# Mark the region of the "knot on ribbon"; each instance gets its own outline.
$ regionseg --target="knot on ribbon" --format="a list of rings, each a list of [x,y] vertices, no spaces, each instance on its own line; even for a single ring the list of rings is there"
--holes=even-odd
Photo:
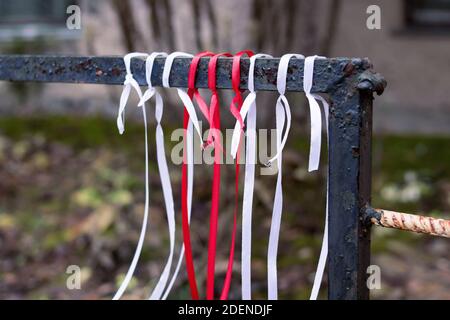
[[[245,99],[241,106],[240,111],[240,117],[243,122],[251,110],[252,109],[256,109],[256,94],[254,86],[254,74],[256,59],[261,58],[272,58],[272,56],[265,54],[257,54],[250,57],[250,63],[248,77],[248,89],[250,92]],[[231,154],[234,160],[236,159],[238,150],[240,143],[241,134],[244,130],[244,123],[237,119],[233,132],[232,138],[231,149]]]
[[[289,103],[285,95],[286,89],[288,67],[290,62],[291,58],[304,59],[304,56],[299,54],[286,54],[281,57],[279,64],[277,76],[277,88],[279,95],[276,105],[277,131],[277,135],[281,135],[282,133],[285,122],[285,117],[287,121],[286,126],[283,138],[277,148],[277,152],[275,156],[271,158],[268,162],[271,163],[281,156],[281,154],[287,141],[287,138],[290,130],[291,122],[291,113]],[[281,113],[281,110],[284,110],[284,114]]]
[[[133,81],[134,80],[133,75],[130,73],[128,73],[127,75],[126,73],[124,85],[130,84],[132,80]]]
[[[142,93],[138,83],[134,78],[131,69],[131,59],[137,57],[146,57],[147,55],[146,53],[142,53],[134,52],[135,53],[130,53],[125,56],[123,60],[125,65],[126,72],[125,79],[123,85],[124,85],[123,90],[121,95],[117,119],[117,126],[120,134],[123,134],[124,130],[125,115],[124,115],[127,102],[132,88],[134,88],[138,95],[141,100],[142,96]]]
[[[153,88],[149,88],[145,91],[138,104],[138,107],[142,107],[145,103],[146,102],[151,99],[156,92],[155,88],[151,87]]]
[[[240,110],[243,103],[242,92],[240,89],[240,62],[242,55],[246,55],[251,58],[255,54],[250,50],[239,51],[233,58],[232,71],[232,85],[235,95],[230,105],[230,110],[235,119],[239,122],[242,131],[245,125],[241,113],[240,115]]]

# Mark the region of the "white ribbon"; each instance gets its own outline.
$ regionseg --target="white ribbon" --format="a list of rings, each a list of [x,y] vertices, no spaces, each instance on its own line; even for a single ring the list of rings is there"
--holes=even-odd
[[[177,88],[177,92],[192,120],[194,127],[197,132],[199,136],[200,142],[200,146],[203,146],[202,134],[201,132],[199,123],[192,100],[190,98],[185,89]],[[166,59],[163,72],[162,79],[163,86],[166,88],[170,88],[169,82],[170,74],[173,62],[175,58],[186,57],[191,58],[194,56],[188,53],[180,52],[172,52]]]
[[[268,299],[275,300],[278,298],[277,278],[277,256],[279,236],[281,221],[283,201],[282,188],[282,151],[286,142],[289,133],[291,122],[291,115],[289,103],[285,96],[287,76],[287,71],[290,59],[294,57],[298,59],[303,59],[304,55],[294,54],[286,54],[281,57],[279,64],[277,76],[277,88],[279,93],[279,97],[276,104],[276,110],[277,152],[275,156],[268,161],[268,166],[277,158],[278,174],[276,188],[269,239],[267,264],[268,280]],[[283,128],[285,124],[285,120],[287,120],[285,133],[282,139]]]
[[[326,128],[327,138],[327,145],[328,143],[328,130],[329,108],[328,102],[320,95],[310,93],[313,84],[314,62],[317,58],[323,58],[325,57],[313,56],[305,58],[304,75],[304,90],[309,102],[311,113],[311,122],[313,122],[313,108],[316,113],[318,108],[320,117],[320,109],[316,100],[320,100],[323,106],[324,110]],[[319,292],[321,283],[323,276],[328,254],[328,200],[329,182],[328,171],[327,174],[327,187],[325,217],[325,223],[324,232],[321,250],[318,264],[314,280],[312,291],[310,296],[310,300],[316,300]],[[320,156],[320,140],[315,139],[316,142],[319,141],[318,146],[313,149],[313,132],[311,132],[311,141],[310,166],[311,164],[311,156],[314,151],[314,160],[317,160],[317,167]],[[321,128],[319,129],[315,125],[315,130],[317,130],[321,133]],[[313,123],[310,125],[312,126],[311,131],[313,131]],[[317,121],[317,116],[314,117]]]
[[[251,300],[251,247],[252,225],[252,210],[254,189],[256,154],[256,93],[254,87],[254,72],[256,59],[261,58],[271,58],[272,56],[265,54],[256,54],[250,58],[250,62],[248,78],[248,88],[250,92],[245,99],[240,112],[242,119],[246,121],[247,130],[246,131],[246,150],[245,171],[242,213],[242,237],[241,266],[242,300]],[[242,128],[239,121],[236,121],[235,127],[233,133],[231,147],[231,154],[235,160],[240,141]]]
[[[187,141],[186,143],[186,147],[187,162],[187,170],[188,190],[187,194],[188,216],[188,223],[190,223],[191,213],[192,200],[193,190],[194,162],[193,140],[194,128],[191,118],[188,123],[187,133],[186,137]],[[178,262],[171,280],[162,298],[164,300],[166,300],[174,284],[181,267],[183,261],[185,249],[184,244],[182,245]]]
[[[167,56],[163,72],[163,87],[169,87],[169,78],[173,60],[177,57],[193,57],[187,53],[175,52],[168,56],[164,53],[158,53],[154,52],[149,56],[143,53],[132,53],[125,56],[124,60],[127,72],[124,89],[121,96],[117,125],[120,133],[124,133],[124,114],[125,108],[131,89],[134,88],[139,96],[140,100],[138,105],[142,107],[144,117],[145,133],[146,168],[146,199],[143,223],[137,247],[132,262],[126,275],[119,289],[113,299],[118,300],[122,296],[130,281],[137,265],[144,241],[147,226],[148,216],[149,189],[148,178],[148,150],[147,123],[145,107],[145,102],[155,96],[156,103],[155,110],[155,115],[157,122],[156,136],[158,168],[159,168],[165,203],[169,229],[170,246],[170,250],[168,259],[158,282],[151,294],[149,299],[155,300],[160,299],[166,299],[170,292],[175,282],[183,261],[184,253],[184,245],[182,245],[178,262],[176,268],[168,285],[167,284],[173,259],[175,238],[175,217],[173,196],[165,153],[164,146],[164,137],[161,125],[161,120],[163,113],[163,102],[161,96],[152,85],[151,80],[151,75],[155,58],[158,56]],[[200,128],[192,102],[186,92],[182,89],[178,89],[178,94],[186,107],[191,119],[188,124],[187,137],[188,183],[188,220],[190,220],[193,184],[193,131],[195,127],[201,139]],[[132,57],[147,57],[146,64],[146,79],[148,84],[148,88],[143,95],[138,84],[132,75],[130,66]]]
[[[201,135],[200,127],[193,103],[186,91],[182,89],[177,88],[177,92],[185,107],[190,117],[187,130],[186,139],[187,174],[188,184],[187,196],[188,214],[188,223],[190,223],[193,188],[194,166],[194,156],[193,143],[194,127],[200,138],[200,146],[203,146],[202,133]],[[164,67],[163,74],[163,86],[170,89],[169,78],[171,69],[174,59],[178,57],[193,57],[190,54],[181,52],[174,52],[167,57]],[[171,289],[174,284],[181,267],[184,256],[185,248],[183,243],[182,245],[178,262],[173,275],[162,297],[163,300],[167,299]]]
[[[310,114],[311,130],[310,143],[309,166],[309,172],[317,170],[319,165],[320,160],[322,127],[321,118],[321,111],[315,97],[317,96],[310,93],[313,83],[313,78],[314,60],[319,56],[310,56],[305,59],[304,68],[304,76],[303,83],[304,91],[309,103]]]
[[[157,122],[156,133],[157,160],[160,176],[165,204],[168,224],[170,246],[168,259],[157,284],[150,295],[150,300],[157,300],[161,299],[165,287],[166,287],[170,272],[174,255],[175,237],[175,220],[174,203],[172,190],[164,146],[164,135],[161,124],[161,121],[163,113],[163,101],[161,96],[152,85],[151,78],[154,62],[157,56],[167,57],[166,53],[153,52],[146,60],[146,80],[148,84],[148,87],[139,103],[139,106],[145,106],[145,102],[152,98],[153,94],[155,97],[155,117]]]
[[[144,121],[145,137],[145,197],[144,216],[139,239],[132,261],[124,279],[115,295],[112,300],[116,300],[120,299],[127,287],[131,279],[138,262],[142,248],[147,226],[149,202],[149,191],[148,148],[147,119],[144,105],[142,109]],[[143,53],[129,53],[124,58],[124,62],[126,69],[126,79],[124,83],[124,88],[121,95],[118,115],[117,120],[117,124],[120,134],[123,134],[124,130],[124,115],[126,104],[130,94],[131,88],[134,88],[138,94],[140,99],[142,99],[142,93],[138,83],[133,77],[131,70],[131,59],[138,57],[147,57],[147,54]]]
[[[123,134],[124,130],[124,126],[125,118],[124,114],[126,105],[132,88],[136,91],[140,98],[142,97],[142,93],[138,83],[133,77],[131,70],[131,59],[134,58],[140,57],[144,58],[148,55],[145,53],[133,52],[135,53],[130,53],[124,56],[124,62],[126,70],[126,75],[124,83],[123,82],[124,87],[120,98],[120,102],[117,120],[117,124],[118,128],[120,134]]]

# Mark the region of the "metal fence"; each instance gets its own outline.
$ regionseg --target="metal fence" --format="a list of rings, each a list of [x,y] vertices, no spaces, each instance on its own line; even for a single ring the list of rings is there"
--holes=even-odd
[[[450,221],[370,208],[371,194],[371,149],[373,93],[381,94],[387,84],[379,74],[375,73],[369,60],[356,58],[332,58],[315,60],[313,93],[326,93],[330,100],[329,137],[329,217],[328,294],[330,299],[369,299],[369,290],[366,284],[367,278],[367,269],[370,263],[370,226],[375,225],[450,237]],[[0,55],[0,80],[121,85],[125,78],[125,68],[122,57],[91,57]],[[279,59],[258,59],[255,69],[255,89],[261,91],[276,91],[277,70]],[[179,58],[174,61],[169,81],[172,87],[187,87],[190,58]],[[292,59],[288,70],[287,91],[303,92],[303,60]],[[217,87],[221,89],[232,89],[231,76],[232,58],[221,58],[218,63],[217,76]],[[196,82],[197,88],[207,88],[208,58],[203,58],[199,65]],[[145,62],[135,58],[132,64],[133,75],[140,85],[146,85],[145,74]],[[164,58],[158,58],[155,63],[152,75],[152,84],[161,87]],[[241,88],[246,90],[249,59],[241,59]]]

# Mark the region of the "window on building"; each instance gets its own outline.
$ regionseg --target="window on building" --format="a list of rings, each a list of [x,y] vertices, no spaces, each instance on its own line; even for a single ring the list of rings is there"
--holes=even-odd
[[[406,18],[406,23],[408,27],[426,30],[443,30],[450,31],[450,0],[405,0]]]
[[[13,40],[18,38],[23,39],[33,39],[39,37],[48,37],[53,38],[66,37],[71,34],[74,35],[74,32],[69,32],[66,27],[66,20],[68,16],[66,12],[68,5],[77,4],[77,0],[0,0],[0,40]]]

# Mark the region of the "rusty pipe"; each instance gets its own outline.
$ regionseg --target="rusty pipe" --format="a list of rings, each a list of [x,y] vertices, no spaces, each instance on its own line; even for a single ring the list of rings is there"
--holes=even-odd
[[[375,209],[367,205],[364,210],[365,220],[369,223],[379,226],[398,229],[437,236],[450,238],[450,220],[441,219],[423,216],[380,209]]]

